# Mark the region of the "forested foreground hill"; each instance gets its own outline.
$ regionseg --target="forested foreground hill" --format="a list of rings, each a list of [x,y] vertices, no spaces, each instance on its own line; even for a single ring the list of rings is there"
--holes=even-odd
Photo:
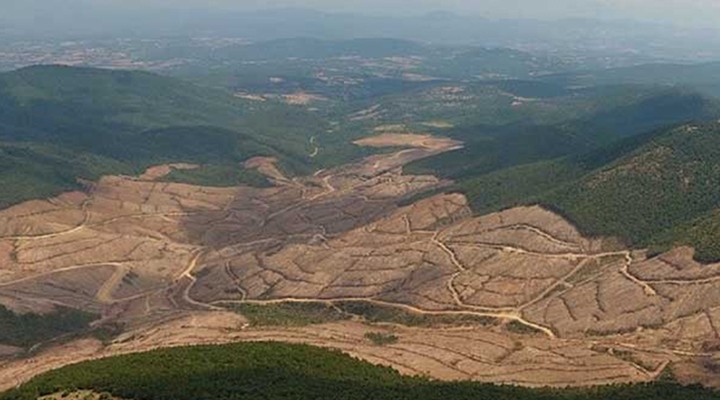
[[[696,259],[703,261],[720,261],[720,123],[685,125],[631,138],[588,153],[523,165],[464,180],[460,186],[471,198],[477,210],[486,211],[527,203],[540,203],[561,213],[573,221],[587,234],[620,237],[630,245],[663,249],[671,245],[691,245],[697,248]]]
[[[122,356],[77,364],[44,374],[17,389],[1,394],[0,400],[33,400],[43,395],[88,390],[127,399],[168,400],[273,399],[400,400],[404,399],[421,400],[429,399],[518,400],[703,400],[718,399],[719,393],[696,386],[684,387],[668,381],[646,384],[578,389],[533,389],[466,382],[438,382],[416,377],[405,377],[390,369],[354,359],[341,353],[308,346],[276,343],[246,343],[220,346],[203,346],[158,350],[145,353]]]
[[[77,178],[94,179],[103,174],[114,173],[136,173],[152,164],[175,162],[211,163],[217,165],[234,165],[254,155],[276,156],[286,168],[303,172],[307,168],[308,140],[313,134],[327,129],[326,122],[303,109],[275,102],[260,103],[237,98],[228,93],[145,72],[107,70],[53,66],[38,66],[0,74],[0,186],[13,189],[0,192],[0,207],[27,199],[47,196],[78,187]]]

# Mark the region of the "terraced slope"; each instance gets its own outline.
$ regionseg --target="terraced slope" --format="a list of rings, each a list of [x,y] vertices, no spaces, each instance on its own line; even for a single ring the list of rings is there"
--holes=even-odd
[[[41,312],[58,305],[100,313],[96,326],[121,327],[126,331],[103,341],[86,337],[44,349],[31,360],[10,360],[0,365],[0,381],[10,387],[46,370],[85,359],[175,345],[273,339],[337,348],[370,361],[392,365],[402,372],[446,379],[466,379],[536,386],[560,386],[653,381],[670,369],[685,381],[713,383],[713,368],[719,336],[715,329],[720,313],[718,266],[699,267],[684,248],[654,258],[620,247],[615,240],[586,238],[567,220],[541,207],[522,207],[474,217],[463,194],[442,194],[401,207],[396,204],[412,195],[448,184],[434,177],[402,174],[403,164],[461,147],[450,139],[388,134],[357,142],[362,145],[395,145],[400,139],[416,146],[294,179],[281,176],[268,159],[256,159],[251,163],[272,176],[275,186],[268,188],[211,188],[153,181],[157,174],[146,173],[142,178],[106,177],[82,192],[69,193],[50,200],[29,202],[3,211],[0,239],[0,302],[14,311]],[[274,307],[289,304],[318,306],[309,324],[275,327],[249,323],[241,314],[252,306],[273,314]],[[398,339],[379,348],[367,334],[393,335]],[[409,320],[426,321],[420,324],[395,325]]]

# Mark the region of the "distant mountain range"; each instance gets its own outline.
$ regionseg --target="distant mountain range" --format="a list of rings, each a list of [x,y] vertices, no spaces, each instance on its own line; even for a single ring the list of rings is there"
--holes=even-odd
[[[710,62],[690,65],[675,63],[658,63],[590,71],[577,71],[542,77],[544,81],[567,86],[585,87],[589,86],[629,84],[679,86],[691,87],[706,94],[720,96],[720,62]]]
[[[14,1],[6,5],[0,20],[7,30],[24,37],[73,39],[87,37],[225,36],[242,37],[255,41],[297,37],[311,37],[329,39],[342,39],[372,37],[388,37],[444,44],[469,44],[493,47],[505,47],[553,53],[575,54],[579,57],[598,57],[611,54],[617,57],[629,57],[642,62],[663,59],[707,60],[720,58],[720,32],[700,29],[691,30],[657,24],[619,21],[569,19],[554,21],[532,20],[495,20],[472,16],[462,16],[445,12],[417,16],[399,17],[370,16],[344,13],[328,13],[304,9],[284,9],[249,12],[222,12],[211,10],[191,10],[183,9],[163,10],[146,7],[141,9],[114,8],[80,0],[68,3],[49,14],[47,2],[37,0],[29,2]]]

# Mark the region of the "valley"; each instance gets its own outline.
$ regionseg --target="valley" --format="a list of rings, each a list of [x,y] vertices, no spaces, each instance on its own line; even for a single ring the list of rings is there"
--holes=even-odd
[[[269,9],[261,2],[35,0],[9,0],[0,13],[0,400],[720,400],[720,29],[715,10],[707,4],[561,4],[566,2],[423,1],[347,2],[280,0]]]
[[[95,182],[87,182],[84,190],[19,204],[0,212],[0,304],[14,312],[51,315],[58,306],[82,310],[98,316],[87,331],[35,347],[20,358],[6,358],[0,365],[0,390],[8,389],[46,371],[83,360],[173,346],[273,340],[335,348],[374,363],[391,366],[404,373],[446,380],[464,379],[529,386],[575,386],[652,381],[669,372],[682,381],[718,385],[710,370],[720,338],[716,327],[720,322],[720,265],[701,265],[694,261],[691,249],[679,248],[652,258],[643,251],[627,249],[614,239],[585,237],[569,221],[539,206],[526,206],[475,216],[464,194],[447,192],[411,201],[417,194],[447,187],[451,182],[429,175],[406,175],[402,169],[407,163],[463,148],[462,142],[436,136],[389,132],[356,141],[359,146],[390,147],[394,150],[302,177],[287,177],[267,159],[249,163],[275,183],[270,187],[206,187],[160,181],[174,166],[157,167],[140,176],[106,176]],[[300,316],[307,305],[319,305],[336,314],[330,319],[323,310],[318,321],[286,327],[251,323],[241,311],[250,305],[271,314],[276,306],[296,307]],[[378,347],[364,336],[377,331],[398,337],[397,342]],[[108,338],[91,334],[105,327],[120,327]],[[402,323],[403,319],[430,319],[426,325]]]

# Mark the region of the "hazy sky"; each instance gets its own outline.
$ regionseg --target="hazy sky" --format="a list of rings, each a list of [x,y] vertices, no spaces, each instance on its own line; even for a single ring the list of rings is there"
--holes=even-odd
[[[449,11],[465,15],[481,16],[491,18],[525,18],[558,19],[572,17],[586,17],[606,19],[630,19],[647,21],[670,22],[685,26],[720,27],[720,0],[0,0],[0,20],[16,13],[38,12],[50,14],[60,11],[71,9],[70,4],[111,5],[134,9],[141,12],[155,7],[170,8],[234,9],[241,10],[298,7],[333,12],[357,12],[374,15],[390,14],[395,15],[414,15],[435,11]]]
[[[700,24],[705,26],[720,25],[720,0],[361,0],[187,0],[93,0],[146,5],[152,3],[175,7],[180,5],[187,6],[235,8],[250,9],[281,7],[306,7],[329,11],[349,11],[373,14],[393,13],[419,13],[437,10],[446,10],[461,13],[470,13],[489,17],[532,18],[550,19],[571,17],[628,18],[634,19],[671,21],[685,25]]]

